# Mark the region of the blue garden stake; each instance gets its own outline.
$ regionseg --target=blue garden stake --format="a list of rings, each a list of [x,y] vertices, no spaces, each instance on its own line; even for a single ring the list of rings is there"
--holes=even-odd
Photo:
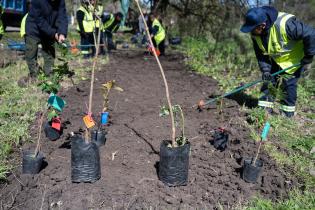
[[[102,112],[101,115],[101,123],[102,125],[106,125],[108,122],[109,112]]]
[[[48,104],[57,110],[61,112],[62,112],[62,110],[66,104],[66,102],[64,100],[52,93],[51,95],[50,93],[50,96],[48,100]]]
[[[260,152],[260,150],[262,143],[263,142],[267,140],[267,137],[271,126],[269,122],[267,121],[265,124],[261,134],[261,140],[259,144],[258,150],[255,158],[253,162],[253,166],[256,166],[256,162],[259,154]]]

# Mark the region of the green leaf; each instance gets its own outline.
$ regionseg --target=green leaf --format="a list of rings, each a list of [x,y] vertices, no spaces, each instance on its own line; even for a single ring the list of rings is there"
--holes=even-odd
[[[54,117],[58,117],[58,113],[54,110],[51,110],[47,115],[48,122],[49,121],[51,121]]]
[[[169,116],[170,113],[168,108],[166,106],[162,106],[160,109],[160,114],[159,115],[160,117]]]

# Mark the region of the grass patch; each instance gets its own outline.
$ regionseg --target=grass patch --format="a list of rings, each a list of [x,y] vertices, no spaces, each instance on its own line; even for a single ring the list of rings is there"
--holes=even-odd
[[[19,61],[15,64],[5,68],[1,69],[0,82],[0,134],[1,138],[0,151],[0,179],[5,178],[5,175],[12,166],[8,166],[8,155],[12,152],[13,148],[18,146],[23,143],[30,140],[29,130],[29,126],[34,122],[36,113],[44,104],[43,96],[39,90],[35,85],[30,85],[25,88],[21,88],[17,85],[17,81],[23,76],[28,75],[28,70],[25,62]]]
[[[314,209],[315,203],[315,194],[312,192],[306,191],[302,193],[298,190],[294,190],[290,192],[289,197],[287,200],[274,203],[269,200],[264,199],[260,198],[256,198],[251,201],[248,207],[243,208],[243,209],[248,210],[309,210]]]
[[[187,56],[186,64],[190,66],[195,71],[204,75],[210,76],[215,79],[219,82],[219,86],[221,91],[227,91],[232,89],[238,86],[243,83],[247,82],[252,81],[259,78],[257,72],[257,65],[254,59],[254,54],[250,53],[242,54],[240,48],[237,43],[232,40],[228,40],[223,43],[217,43],[203,39],[185,38],[182,45],[178,49],[184,52]]]

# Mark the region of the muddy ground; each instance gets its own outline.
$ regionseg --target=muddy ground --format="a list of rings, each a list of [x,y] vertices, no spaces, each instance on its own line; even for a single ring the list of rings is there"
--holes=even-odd
[[[82,117],[88,103],[89,81],[84,81],[60,94],[67,102],[67,106],[62,114],[62,119],[69,122],[64,131],[62,138],[54,142],[49,141],[43,137],[43,149],[48,165],[37,175],[21,175],[21,167],[17,168],[15,172],[9,176],[8,182],[1,185],[0,201],[1,209],[21,209],[25,210],[46,209],[82,210],[93,209],[214,209],[221,207],[228,209],[243,205],[251,198],[259,195],[273,200],[285,198],[290,188],[298,183],[295,179],[287,176],[291,171],[281,171],[272,159],[263,152],[261,158],[264,162],[263,172],[257,184],[246,183],[240,177],[240,171],[243,157],[248,157],[254,154],[258,145],[250,138],[248,130],[242,125],[240,106],[234,101],[227,99],[221,116],[215,107],[199,112],[191,108],[199,99],[207,97],[217,91],[217,83],[210,78],[195,74],[185,67],[183,57],[175,54],[171,54],[161,58],[169,84],[173,103],[182,105],[186,118],[186,131],[191,143],[189,182],[187,186],[177,187],[167,187],[157,179],[156,164],[159,160],[160,141],[170,138],[170,119],[159,117],[160,106],[166,105],[165,92],[159,69],[153,58],[144,59],[143,52],[122,52],[111,55],[109,64],[100,68],[96,75],[96,79],[93,105],[94,115],[100,113],[102,109],[102,91],[101,84],[114,79],[124,92],[113,91],[110,96],[111,118],[111,125],[106,128],[108,132],[106,145],[100,149],[101,155],[102,178],[93,184],[87,183],[75,184],[71,182],[69,133],[84,128]],[[224,126],[231,131],[228,149],[222,152],[215,150],[209,142],[212,137],[212,131],[220,126]],[[25,149],[34,145],[25,145]],[[21,159],[18,152],[16,158]],[[35,125],[31,130],[37,130]]]

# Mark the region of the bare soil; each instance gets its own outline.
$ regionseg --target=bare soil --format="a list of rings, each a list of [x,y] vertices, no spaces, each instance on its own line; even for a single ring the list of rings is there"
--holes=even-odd
[[[63,122],[67,122],[62,138],[54,142],[48,141],[44,136],[42,151],[45,155],[48,165],[37,175],[21,175],[21,165],[9,177],[7,183],[1,185],[0,201],[1,209],[62,209],[66,210],[109,209],[216,209],[221,206],[225,209],[231,209],[242,205],[255,196],[260,196],[274,200],[285,198],[290,188],[298,184],[296,179],[289,176],[290,172],[281,170],[269,156],[263,151],[260,157],[264,163],[262,174],[256,184],[247,183],[240,178],[240,173],[242,165],[242,158],[254,156],[258,146],[250,137],[248,131],[242,124],[240,108],[236,102],[231,100],[225,100],[223,113],[219,114],[219,110],[214,106],[201,112],[191,108],[199,100],[215,93],[218,89],[216,81],[208,77],[197,75],[185,67],[183,56],[172,54],[161,58],[169,84],[173,103],[182,105],[186,118],[186,131],[191,143],[189,182],[187,186],[177,187],[168,187],[158,180],[156,167],[159,160],[159,154],[160,144],[162,140],[170,139],[170,119],[159,117],[160,106],[166,105],[164,85],[157,65],[153,57],[144,57],[142,53],[136,52],[122,52],[111,55],[109,64],[101,67],[97,73],[93,101],[94,115],[98,116],[102,109],[103,100],[101,84],[114,79],[124,92],[113,91],[110,95],[111,119],[111,124],[106,128],[108,132],[106,145],[100,148],[102,173],[101,179],[94,183],[84,183],[76,184],[71,182],[71,146],[69,138],[69,133],[85,129],[82,118],[87,108],[90,81],[84,81],[60,94],[67,102],[67,106],[62,114]],[[213,130],[222,126],[230,131],[230,141],[226,150],[222,152],[215,150],[209,142],[212,138]],[[34,147],[30,143],[23,148]],[[16,153],[16,158],[21,158],[20,153]],[[37,132],[33,132],[34,138]]]

